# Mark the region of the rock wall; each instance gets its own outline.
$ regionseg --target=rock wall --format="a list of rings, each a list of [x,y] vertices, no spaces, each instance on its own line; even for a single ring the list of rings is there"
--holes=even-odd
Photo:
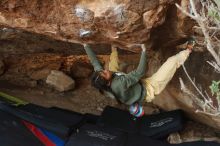
[[[133,70],[137,66],[139,58],[139,54],[133,53],[141,51],[129,48],[132,43],[145,43],[148,48],[153,47],[148,50],[148,71],[146,76],[152,75],[168,57],[180,51],[176,49],[177,45],[184,42],[186,36],[192,33],[193,22],[177,10],[174,4],[176,2],[180,3],[187,11],[188,7],[188,0],[88,0],[1,0],[0,3],[0,69],[0,80],[6,80],[21,86],[44,87],[41,83],[45,81],[51,70],[60,70],[75,79],[80,78],[88,79],[92,71],[92,67],[82,48],[81,43],[94,43],[93,49],[99,56],[100,61],[107,66],[108,56],[111,44],[116,44],[127,51],[120,50],[120,55],[123,59],[124,63],[122,66],[126,72]],[[189,115],[192,118],[220,130],[220,122],[219,115],[215,117],[207,115],[194,113],[197,108],[194,102],[191,98],[185,96],[180,90],[179,81],[178,77],[183,77],[185,82],[193,90],[183,72],[180,68],[175,76],[164,92],[157,97],[152,103],[166,110],[170,110],[178,108],[184,109]],[[194,52],[187,62],[186,66],[192,77],[196,76],[197,81],[206,88],[210,85],[210,77],[218,81],[219,77],[209,66],[205,65],[205,61],[211,59],[207,52]]]
[[[119,44],[123,46],[133,43],[141,43],[149,41],[152,29],[162,24],[165,20],[166,16],[166,12],[170,5],[178,0],[111,0],[113,1],[105,0],[63,0],[34,0],[30,1],[22,0],[0,0],[0,25],[7,26],[49,36],[55,39],[71,42],[108,42]],[[82,34],[89,31],[90,33],[86,35],[82,38]]]
[[[3,61],[1,59],[0,61],[0,75],[2,75],[3,74],[5,70],[5,66]]]

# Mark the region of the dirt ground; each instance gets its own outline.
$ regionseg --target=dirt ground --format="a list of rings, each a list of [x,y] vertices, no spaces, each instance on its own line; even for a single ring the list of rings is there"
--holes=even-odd
[[[0,90],[11,95],[18,97],[28,102],[43,106],[48,107],[54,106],[82,113],[85,113],[100,114],[103,108],[107,105],[117,106],[117,102],[111,99],[105,97],[92,87],[91,88],[90,84],[88,80],[81,80],[79,85],[84,85],[82,90],[81,87],[77,87],[74,91],[70,91],[62,93],[56,91],[51,88],[44,88],[38,87],[32,88],[28,87],[24,87],[13,85],[5,81],[1,81],[0,86]]]
[[[85,79],[81,80],[77,80],[76,82],[80,82],[79,86],[75,90],[66,92],[64,93],[60,93],[50,88],[35,87],[35,88],[17,86],[7,82],[8,81],[0,81],[0,91],[4,92],[11,95],[18,97],[31,103],[47,107],[56,106],[65,109],[82,113],[91,113],[96,115],[100,115],[103,110],[105,106],[109,105],[126,110],[127,108],[126,106],[118,104],[115,100],[105,97],[90,85],[90,81]],[[174,133],[169,136],[168,140],[172,143],[177,143],[187,141],[196,141],[200,140],[211,141],[220,141],[218,137],[219,134],[213,129],[202,124],[190,120],[186,122],[183,130],[178,133]],[[158,113],[159,109],[155,105],[146,103],[144,104],[145,114],[151,114]]]

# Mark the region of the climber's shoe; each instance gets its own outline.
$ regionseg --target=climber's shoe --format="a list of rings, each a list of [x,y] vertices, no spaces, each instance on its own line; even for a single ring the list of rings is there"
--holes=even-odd
[[[192,37],[189,37],[187,42],[186,49],[189,49],[191,52],[196,44],[196,42],[195,37],[191,36]]]

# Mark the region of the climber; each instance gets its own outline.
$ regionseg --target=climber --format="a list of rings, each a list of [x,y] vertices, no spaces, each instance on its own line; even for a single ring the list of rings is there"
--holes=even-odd
[[[140,61],[138,66],[136,70],[134,70],[127,74],[119,72],[118,56],[117,49],[114,45],[112,48],[112,52],[110,58],[109,69],[103,69],[96,57],[96,56],[88,44],[84,44],[84,48],[94,68],[94,72],[92,76],[91,82],[93,86],[101,91],[106,91],[112,93],[118,101],[122,103],[130,106],[130,113],[137,117],[141,117],[144,113],[143,108],[141,105],[143,101],[150,102],[155,98],[155,95],[158,95],[165,87],[172,78],[177,69],[183,64],[188,57],[192,50],[195,43],[195,39],[190,39],[187,44],[186,49],[171,57],[167,59],[167,60],[159,69],[155,74],[148,78],[142,79],[145,74],[146,68],[146,48],[144,44],[141,45],[142,51]]]

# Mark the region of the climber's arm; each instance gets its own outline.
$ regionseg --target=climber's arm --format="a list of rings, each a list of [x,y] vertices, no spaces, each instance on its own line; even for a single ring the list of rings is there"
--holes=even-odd
[[[126,86],[126,88],[128,88],[133,85],[135,84],[145,75],[146,71],[146,49],[144,45],[142,45],[142,51],[141,56],[138,67],[137,68],[137,69],[132,71],[124,76],[124,83]]]
[[[100,64],[100,63],[97,58],[95,54],[92,50],[88,44],[84,44],[84,48],[89,58],[91,63],[93,66],[95,71],[101,71],[103,69],[101,65]]]

